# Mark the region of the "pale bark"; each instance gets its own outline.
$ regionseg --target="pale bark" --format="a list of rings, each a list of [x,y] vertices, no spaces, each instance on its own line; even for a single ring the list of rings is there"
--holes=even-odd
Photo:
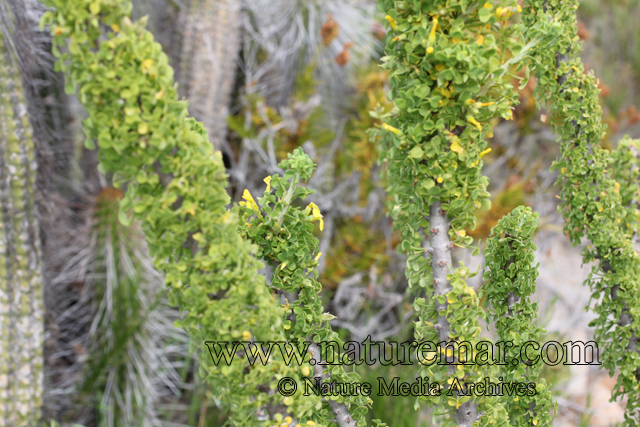
[[[431,265],[433,273],[433,282],[435,295],[445,295],[454,289],[447,277],[452,266],[452,258],[451,253],[453,246],[449,238],[450,221],[447,214],[441,207],[441,202],[435,202],[430,207],[430,247],[428,251],[431,255]],[[470,400],[461,405],[456,411],[456,416],[458,427],[470,427],[479,418],[477,404]],[[438,336],[440,342],[447,342],[452,341],[450,337],[450,325],[446,317],[438,314],[437,320]],[[438,313],[447,309],[447,302],[440,303],[436,299],[436,309]],[[456,366],[450,363],[449,368],[450,373],[454,372]]]

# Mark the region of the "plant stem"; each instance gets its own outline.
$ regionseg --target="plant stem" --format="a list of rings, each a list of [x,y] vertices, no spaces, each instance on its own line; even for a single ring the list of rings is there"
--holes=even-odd
[[[348,407],[344,404],[331,399],[327,399],[328,404],[335,417],[335,421],[339,427],[353,427],[357,426],[357,422],[353,418]],[[306,338],[307,342],[309,342],[309,352],[311,356],[314,374],[314,378],[319,378],[320,385],[326,380],[330,378],[330,374],[325,374],[322,363],[320,349],[311,336]],[[290,306],[298,300],[298,295],[295,293],[283,291],[283,294]],[[290,316],[290,320],[295,323],[296,314],[292,312]]]
[[[450,241],[448,233],[450,226],[450,222],[446,213],[441,206],[441,202],[435,202],[430,207],[430,227],[431,263],[433,274],[434,296],[443,296],[454,289],[447,278],[452,263],[452,258],[451,254],[452,244]],[[479,418],[477,404],[470,400],[462,403],[456,411],[456,415],[458,422],[458,427],[472,427],[472,424]],[[440,342],[447,343],[450,339],[450,325],[445,315],[440,315],[441,310],[446,312],[448,304],[446,300],[441,303],[436,299],[436,305],[438,324],[438,335]],[[449,364],[449,371],[451,374],[455,373],[455,364]]]

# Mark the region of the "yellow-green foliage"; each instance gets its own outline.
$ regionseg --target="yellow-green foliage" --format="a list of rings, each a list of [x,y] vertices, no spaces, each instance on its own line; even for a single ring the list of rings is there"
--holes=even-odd
[[[494,322],[499,341],[508,341],[513,343],[513,348],[507,350],[509,358],[521,362],[514,365],[507,363],[502,372],[504,382],[515,380],[534,384],[537,394],[533,396],[527,395],[515,398],[505,395],[502,399],[509,415],[511,425],[521,427],[550,425],[552,420],[551,409],[557,410],[557,406],[551,400],[550,388],[544,379],[538,379],[543,363],[527,365],[535,356],[526,361],[522,355],[527,354],[526,347],[522,353],[523,344],[531,341],[540,343],[544,329],[535,325],[539,304],[531,302],[531,297],[535,291],[538,265],[534,265],[536,247],[532,239],[538,223],[538,213],[533,213],[529,207],[519,206],[499,220],[487,241],[487,248],[484,252],[486,261],[485,284],[479,291],[479,295],[484,301],[489,321]]]
[[[172,71],[160,46],[146,29],[144,19],[133,24],[128,17],[132,6],[125,0],[49,0],[45,3],[56,10],[43,16],[42,25],[49,25],[54,38],[54,54],[60,58],[56,66],[66,73],[68,92],[78,89],[78,95],[89,116],[83,123],[89,147],[97,139],[101,171],[114,173],[114,185],[126,187],[127,191],[121,203],[120,220],[128,224],[130,210],[142,223],[149,250],[158,269],[164,272],[173,302],[186,311],[179,325],[185,329],[199,352],[205,351],[203,341],[231,341],[251,338],[259,341],[284,340],[283,327],[284,315],[267,289],[264,278],[256,272],[263,265],[253,257],[257,248],[241,238],[237,231],[237,217],[227,210],[226,176],[220,153],[214,152],[203,126],[187,116],[186,102],[178,100]],[[296,366],[289,367],[274,353],[272,361],[265,367],[257,363],[252,367],[245,358],[236,357],[231,365],[214,366],[208,354],[201,353],[200,375],[214,385],[211,396],[232,414],[232,420],[240,425],[259,425],[264,423],[249,415],[271,403],[285,404],[290,414],[303,422],[316,413],[315,406],[321,404],[319,398],[285,399],[279,394],[256,393],[257,386],[267,386],[283,375],[299,378]],[[69,51],[60,54],[59,47],[66,45]]]
[[[584,264],[596,261],[586,282],[593,292],[590,306],[597,316],[589,325],[595,327],[594,338],[603,348],[603,366],[612,375],[617,370],[619,374],[612,398],[627,398],[625,417],[627,425],[636,425],[640,420],[640,352],[637,344],[640,333],[640,260],[628,235],[628,211],[622,200],[621,185],[631,185],[620,171],[630,167],[630,163],[620,164],[611,171],[612,155],[599,144],[605,134],[596,80],[592,72],[587,74],[579,57],[580,43],[576,33],[576,11],[579,3],[575,0],[565,1],[531,0],[525,3],[523,18],[527,25],[526,37],[531,38],[531,30],[552,24],[559,33],[549,45],[535,51],[533,67],[538,83],[535,91],[538,104],[549,103],[552,128],[561,144],[561,157],[551,166],[560,172],[557,183],[561,188],[559,196],[562,202],[559,208],[566,221],[564,229],[574,246],[584,237],[592,242],[583,251]],[[623,182],[616,182],[617,175]]]
[[[387,187],[392,199],[391,215],[402,232],[401,248],[407,253],[406,275],[410,286],[423,287],[429,299],[419,298],[413,303],[420,319],[416,324],[416,339],[437,342],[448,340],[477,343],[480,330],[478,319],[485,315],[474,292],[465,282],[472,275],[463,264],[455,270],[450,253],[454,245],[467,246],[474,240],[464,230],[476,228],[476,209],[489,210],[488,179],[481,174],[482,158],[488,151],[486,138],[492,136],[492,120],[499,118],[512,119],[512,107],[517,103],[517,94],[507,76],[513,72],[525,71],[525,85],[529,70],[523,67],[533,48],[548,35],[540,28],[532,29],[529,43],[523,43],[520,37],[524,28],[515,20],[521,10],[516,1],[404,1],[378,0],[378,7],[385,13],[389,28],[383,67],[390,71],[391,93],[395,108],[388,114],[378,116],[386,122],[381,126],[388,132],[381,145],[381,159],[388,163]],[[438,407],[437,412],[450,414],[444,425],[509,425],[521,412],[497,399],[453,393],[455,397],[423,396],[417,399]],[[484,378],[497,378],[502,372],[499,367],[473,366],[440,367],[433,366],[421,368],[421,375],[450,384],[457,378],[466,382]],[[423,243],[428,237],[432,246],[424,250]],[[425,258],[425,252],[430,253],[431,263]]]
[[[318,222],[320,231],[324,228],[323,215],[315,204],[311,203],[304,209],[293,204],[298,199],[303,200],[315,191],[298,186],[301,182],[308,181],[315,166],[299,147],[278,165],[285,171],[283,178],[277,175],[266,177],[267,188],[257,202],[246,189],[244,196],[245,202],[241,202],[243,223],[240,227],[241,233],[259,246],[258,256],[274,268],[271,285],[276,292],[283,293],[287,299],[284,311],[292,314],[284,323],[287,341],[303,343],[312,339],[318,342],[336,342],[341,349],[344,343],[331,328],[329,321],[336,316],[324,312],[324,305],[318,294],[322,288],[316,268],[320,256],[318,239],[313,236],[314,222]],[[350,407],[349,419],[362,420],[371,401],[368,397],[355,394],[340,398],[346,406],[341,412]],[[354,372],[347,372],[343,367],[335,366],[330,368],[330,380],[339,383],[359,383],[359,376]],[[325,423],[333,418],[319,412],[315,420]],[[338,415],[333,406],[332,411]]]

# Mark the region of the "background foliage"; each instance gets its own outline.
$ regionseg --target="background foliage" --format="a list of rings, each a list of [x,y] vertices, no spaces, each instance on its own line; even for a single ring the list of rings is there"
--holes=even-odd
[[[84,76],[79,70],[72,78],[87,84],[79,96],[86,109],[72,96],[66,96],[50,60],[46,73],[22,73],[31,94],[30,112],[49,133],[39,139],[40,201],[44,221],[45,291],[47,310],[45,360],[45,414],[63,423],[77,422],[87,425],[222,425],[229,415],[220,397],[199,381],[197,372],[209,362],[187,354],[187,335],[170,326],[179,315],[162,291],[165,278],[179,286],[170,270],[162,277],[152,268],[139,230],[174,224],[176,234],[170,239],[165,233],[150,245],[151,252],[173,259],[194,257],[192,247],[208,248],[207,222],[225,221],[222,208],[230,201],[240,202],[246,188],[253,195],[263,194],[266,176],[284,176],[287,154],[301,147],[318,166],[302,188],[316,191],[303,204],[293,203],[291,211],[303,218],[308,201],[315,203],[323,216],[323,228],[304,231],[305,262],[318,273],[316,307],[337,316],[329,322],[340,339],[411,339],[414,335],[414,297],[426,296],[418,289],[409,287],[404,274],[406,258],[397,250],[403,236],[392,227],[395,202],[386,199],[386,180],[377,161],[379,153],[367,130],[381,125],[381,120],[368,114],[377,107],[380,117],[392,109],[386,93],[395,86],[385,69],[378,67],[389,22],[372,1],[323,2],[286,0],[245,2],[239,7],[228,2],[211,0],[206,19],[192,17],[200,4],[159,0],[135,0],[132,21],[148,13],[148,26],[167,57],[144,36],[140,25],[106,21],[113,47],[97,53],[82,46],[99,32],[91,27],[91,7],[74,22],[89,22],[86,36],[67,21],[58,36],[78,35],[68,53],[80,64],[96,66]],[[459,242],[469,241],[460,234],[479,240],[482,248],[499,219],[524,203],[540,214],[536,259],[549,261],[548,252],[581,265],[576,252],[564,245],[563,220],[555,211],[560,187],[553,185],[560,171],[547,171],[561,151],[549,126],[552,114],[535,106],[534,89],[540,83],[534,79],[516,92],[521,100],[510,121],[486,116],[494,132],[487,141],[492,150],[482,156],[491,202],[477,211],[477,226],[472,231],[469,218],[460,224]],[[602,146],[613,149],[625,133],[637,138],[639,117],[634,105],[637,83],[637,2],[615,3],[593,0],[580,3],[578,35],[585,41],[584,61],[599,80],[603,120],[608,126]],[[170,66],[175,70],[179,88],[197,119],[206,123],[210,138],[224,154],[199,182],[209,196],[188,194],[176,179],[163,207],[148,200],[138,205],[138,218],[125,227],[116,222],[117,185],[124,176],[112,173],[122,165],[143,194],[159,194],[158,182],[153,182],[155,153],[170,151],[175,142],[153,139],[156,130],[186,133],[192,141],[189,150],[177,154],[186,159],[206,144],[203,127],[151,113],[158,104],[177,118],[186,112],[170,82]],[[606,425],[622,420],[619,405],[602,406],[612,388],[597,372],[577,372],[567,367],[546,368],[541,372],[559,402],[556,425]],[[575,276],[563,279],[569,295],[554,287],[542,261],[538,290],[540,327],[549,330],[540,339],[574,339],[577,334],[593,335],[592,328],[575,329],[583,306],[586,295]],[[427,407],[413,413],[414,402],[409,399],[375,397],[369,418],[381,419],[393,426],[433,425],[435,419]],[[226,90],[213,95],[228,99],[226,118],[199,99],[197,88],[208,83],[202,76],[214,76]],[[84,146],[81,119],[89,129],[95,120],[116,120],[118,131],[110,136],[95,126],[90,132],[108,151],[99,158]],[[361,378],[375,383],[375,376],[412,376],[415,372],[376,366],[373,370],[359,369]],[[175,164],[159,164],[163,173],[184,174],[192,180],[201,164],[195,159],[180,168]],[[212,200],[211,215],[195,225],[191,211],[201,212],[200,197]],[[105,63],[129,68],[130,81],[114,81]],[[2,2],[7,11],[24,6],[37,19],[44,11],[29,2]],[[215,287],[185,296],[206,312],[206,294],[221,291]],[[176,254],[166,250],[189,233],[196,243]],[[273,287],[283,278],[269,269],[275,265],[266,254],[263,272]],[[212,198],[214,181],[221,195],[224,171],[228,176],[227,199]],[[244,333],[239,319],[224,320],[231,336]],[[240,40],[231,52],[218,49],[232,34]],[[110,89],[138,86],[139,90],[111,98]],[[453,260],[469,261],[471,250],[456,248]],[[179,216],[170,216],[166,207],[182,197]],[[20,41],[20,31],[5,22],[2,31]],[[104,2],[100,14],[116,9],[120,2]],[[212,67],[211,50],[216,58],[226,58],[221,68]],[[238,391],[236,404],[255,406]],[[482,274],[466,282],[479,291]],[[496,339],[504,330],[482,331],[482,335]],[[622,188],[621,200],[632,200],[633,190]],[[124,152],[137,159],[135,164],[120,162]],[[286,331],[303,336],[304,323]],[[279,312],[268,313],[264,317],[286,322]],[[127,50],[125,40],[139,39],[134,50]],[[149,137],[145,147],[135,145],[141,134]],[[40,37],[34,18],[27,29]],[[628,153],[634,144],[625,142],[619,152]],[[33,105],[46,105],[46,112],[31,111]],[[51,47],[39,39],[41,53]],[[434,102],[446,101],[446,93],[440,93]],[[589,398],[604,388],[604,398]],[[474,157],[484,152],[485,146],[475,148]],[[447,181],[446,171],[436,171],[443,181]],[[149,399],[121,399],[145,394]],[[139,350],[156,346],[165,352]],[[216,335],[199,331],[209,340]],[[75,3],[59,2],[60,9]],[[488,257],[483,270],[491,271]],[[106,166],[98,172],[98,159]],[[243,257],[254,249],[243,248]]]

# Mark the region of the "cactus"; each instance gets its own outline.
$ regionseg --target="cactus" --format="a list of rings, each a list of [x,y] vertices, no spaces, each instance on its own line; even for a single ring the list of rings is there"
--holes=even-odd
[[[27,106],[15,58],[5,44],[4,36],[0,32],[0,207],[2,211],[0,224],[0,426],[34,426],[39,419],[41,410],[43,385],[43,361],[42,350],[44,329],[41,266],[41,253],[38,218],[34,195],[37,168],[32,132],[27,116]]]

